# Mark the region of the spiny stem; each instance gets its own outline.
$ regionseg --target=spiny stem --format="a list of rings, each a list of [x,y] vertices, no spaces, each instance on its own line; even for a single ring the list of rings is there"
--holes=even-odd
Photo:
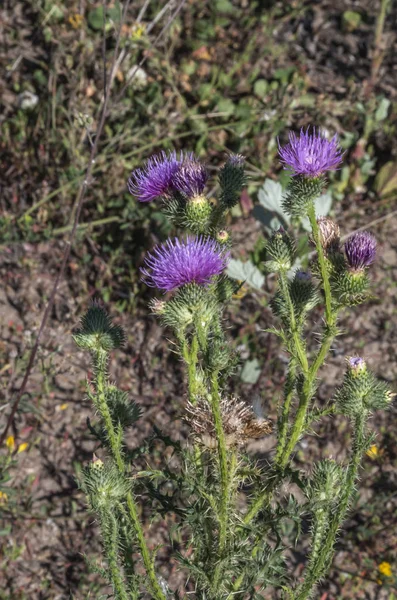
[[[98,407],[105,424],[111,450],[114,459],[121,474],[125,476],[126,466],[122,455],[121,442],[116,433],[109,408],[106,399],[106,371],[107,353],[99,349],[94,358],[95,370],[95,382],[98,400]],[[157,579],[150,553],[146,544],[135,501],[131,492],[128,492],[126,497],[129,516],[137,538],[138,544],[150,585],[153,596],[156,600],[166,600]]]
[[[288,428],[289,415],[292,401],[295,389],[296,371],[296,359],[291,358],[285,385],[284,400],[279,422],[279,430],[276,454],[277,458],[280,458],[285,445]]]
[[[298,359],[304,373],[308,372],[308,361],[300,333],[297,326],[295,314],[295,309],[291,297],[289,289],[288,280],[285,272],[284,271],[280,273],[280,289],[288,305],[290,316],[290,320],[293,346],[293,354],[295,354]]]
[[[312,230],[312,234],[316,247],[322,280],[325,298],[325,317],[328,327],[331,327],[335,322],[332,307],[332,297],[328,271],[323,249],[320,238],[319,229],[316,218],[315,209],[313,202],[308,210],[308,215]]]
[[[317,375],[318,371],[324,362],[336,333],[336,323],[338,311],[333,309],[331,289],[329,279],[328,270],[320,238],[319,230],[316,218],[314,204],[309,207],[308,214],[312,229],[312,233],[316,246],[325,298],[325,317],[327,326],[320,349],[312,365],[304,374],[305,380],[300,395],[298,408],[292,428],[289,441],[285,447],[282,454],[277,457],[277,463],[283,470],[288,463],[291,454],[305,427],[307,411],[312,397],[314,383]]]
[[[189,399],[192,404],[195,404],[196,400],[197,390],[197,370],[198,352],[199,348],[197,335],[195,333],[192,337],[192,340],[189,348],[186,338],[183,333],[180,337],[180,341],[181,345],[182,355],[186,364],[188,368],[188,377]]]
[[[131,492],[128,492],[127,497],[126,496],[128,510],[137,538],[140,551],[148,578],[153,596],[157,600],[166,600],[166,598],[157,579],[151,555],[148,549],[141,524],[138,515],[136,504]]]
[[[124,578],[119,563],[117,537],[118,539],[118,525],[114,516],[103,509],[99,511],[99,518],[101,529],[102,537],[109,569],[109,573],[116,599],[119,600],[130,600],[124,583]]]
[[[122,456],[121,443],[119,436],[116,435],[116,431],[112,419],[106,397],[106,370],[108,355],[104,350],[98,350],[95,354],[94,360],[96,393],[98,402],[98,409],[103,419],[111,450],[114,459],[121,474],[125,472],[125,464]]]
[[[216,371],[211,378],[211,394],[212,410],[217,441],[218,441],[218,450],[220,469],[221,489],[220,493],[219,528],[219,546],[218,559],[221,560],[225,549],[227,538],[228,512],[228,507],[230,488],[233,475],[232,469],[228,472],[228,464],[226,442],[222,421],[219,390],[218,383],[218,374]],[[216,592],[219,586],[219,582],[221,575],[221,567],[219,563],[214,570],[213,587]]]
[[[361,459],[365,445],[365,434],[367,414],[362,412],[355,417],[354,428],[353,453],[343,488],[342,496],[337,510],[331,521],[328,531],[317,559],[309,568],[304,580],[295,593],[294,600],[307,600],[311,596],[313,589],[321,577],[325,575],[329,563],[339,527],[346,515]]]

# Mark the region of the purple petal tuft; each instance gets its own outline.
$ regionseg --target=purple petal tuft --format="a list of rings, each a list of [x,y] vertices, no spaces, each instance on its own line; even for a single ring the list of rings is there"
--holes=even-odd
[[[323,134],[319,133],[313,127],[313,133],[309,135],[309,129],[305,131],[302,129],[299,136],[292,132],[289,133],[289,143],[283,147],[279,146],[279,155],[285,169],[290,170],[293,175],[302,175],[308,177],[319,177],[327,171],[336,170],[342,161],[343,155],[342,151],[339,145],[339,140],[337,134],[330,140],[326,139]]]
[[[189,283],[194,283],[205,286],[211,283],[212,277],[221,273],[225,268],[229,259],[229,253],[220,248],[216,241],[199,237],[189,237],[185,240],[181,241],[177,239],[167,241],[164,245],[156,247],[145,259],[145,268],[141,269],[143,280],[148,286],[155,287],[166,292],[173,290]]]
[[[205,167],[194,155],[190,155],[182,162],[172,182],[173,188],[183,194],[190,198],[198,196],[202,194],[204,190],[208,177],[208,173]]]
[[[350,236],[346,242],[344,248],[347,261],[350,267],[355,270],[361,270],[373,263],[376,256],[376,249],[377,245],[376,238],[370,233],[365,231],[363,232],[358,232]]]

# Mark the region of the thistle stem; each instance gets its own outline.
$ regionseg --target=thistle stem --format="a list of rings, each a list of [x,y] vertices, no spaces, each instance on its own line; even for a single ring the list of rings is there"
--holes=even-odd
[[[294,600],[306,600],[311,597],[313,589],[317,583],[325,574],[329,565],[338,530],[342,522],[346,515],[361,459],[365,446],[366,433],[365,435],[367,414],[362,412],[356,416],[353,429],[354,433],[353,448],[353,452],[350,464],[348,468],[345,482],[341,498],[336,512],[332,518],[328,530],[317,558],[309,568],[304,580],[297,589],[294,596]]]
[[[277,459],[280,459],[286,442],[287,433],[288,429],[289,415],[291,407],[291,403],[294,395],[296,376],[296,359],[291,358],[285,385],[283,406],[279,421],[279,429],[276,453]]]
[[[308,215],[312,230],[312,234],[316,247],[323,286],[325,298],[325,317],[328,327],[334,326],[335,318],[332,308],[332,297],[328,271],[323,249],[320,238],[319,228],[317,223],[314,204],[312,203],[308,210]]]
[[[125,476],[126,466],[122,454],[120,436],[117,436],[109,408],[106,398],[106,371],[107,353],[102,350],[100,350],[95,353],[94,359],[95,373],[95,380],[98,402],[98,408],[104,421],[112,454],[120,473]],[[137,538],[139,548],[147,574],[153,596],[157,600],[166,600],[157,579],[150,553],[146,544],[135,501],[131,492],[127,492],[126,498],[129,516]]]
[[[118,545],[117,541],[118,537],[118,527],[117,522],[113,514],[110,514],[102,508],[99,512],[99,518],[104,548],[108,564],[109,573],[116,600],[130,600],[124,583],[124,578],[119,564],[118,549]]]
[[[197,370],[198,352],[199,348],[198,339],[196,334],[193,334],[190,349],[189,348],[185,335],[181,339],[182,355],[188,368],[188,379],[189,399],[192,404],[195,404],[196,400],[197,390]]]
[[[221,485],[219,519],[219,543],[218,560],[222,560],[227,541],[228,511],[229,499],[231,491],[231,484],[234,476],[236,456],[235,452],[232,453],[231,463],[229,470],[228,463],[226,441],[223,428],[220,404],[220,399],[218,383],[218,374],[216,371],[211,378],[211,397],[215,431],[218,444],[218,449]],[[214,570],[213,585],[214,591],[218,591],[220,577],[222,573],[221,565],[219,562]]]
[[[308,370],[308,361],[301,336],[297,326],[294,306],[291,297],[288,284],[288,280],[285,272],[280,272],[280,289],[288,305],[290,316],[290,321],[293,345],[293,354],[296,354],[303,372],[306,373]]]
[[[328,270],[320,238],[319,230],[316,218],[314,204],[311,204],[308,210],[308,214],[317,251],[324,292],[325,298],[325,317],[327,328],[324,334],[320,349],[313,363],[304,373],[305,381],[301,392],[297,411],[289,440],[282,452],[276,458],[276,462],[281,469],[284,469],[288,462],[291,454],[305,427],[307,411],[311,400],[314,384],[318,371],[324,362],[336,333],[336,323],[338,311],[333,309],[332,302],[332,298]]]
[[[166,598],[157,579],[151,555],[148,549],[144,536],[142,526],[139,519],[136,504],[131,492],[128,492],[126,499],[127,501],[128,510],[135,533],[136,534],[140,551],[146,571],[148,577],[153,598],[157,600],[166,600]]]
[[[98,409],[104,422],[112,455],[121,474],[125,472],[125,464],[122,456],[121,443],[120,437],[116,435],[116,431],[112,419],[106,397],[106,370],[108,355],[104,350],[98,350],[95,354],[94,360],[96,393],[98,402]]]

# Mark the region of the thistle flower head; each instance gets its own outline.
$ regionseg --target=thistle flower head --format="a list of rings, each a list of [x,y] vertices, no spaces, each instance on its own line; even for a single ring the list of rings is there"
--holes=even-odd
[[[150,157],[142,168],[135,169],[132,173],[128,181],[128,188],[131,194],[137,197],[140,202],[149,202],[168,193],[174,176],[178,170],[183,158],[182,152],[179,158],[175,151],[168,153],[164,152]]]
[[[112,320],[103,307],[98,302],[94,301],[81,319],[81,327],[75,331],[73,338],[76,344],[81,348],[92,351],[97,351],[102,350],[108,352],[123,345],[125,341],[125,335],[123,329],[117,325],[113,325]]]
[[[354,357],[349,357],[347,358],[347,362],[348,368],[353,375],[362,372],[366,370],[366,363],[364,359],[358,356],[352,356]]]
[[[363,270],[374,262],[376,255],[376,249],[377,245],[376,238],[371,233],[363,231],[365,232],[357,232],[349,237],[344,246],[347,262],[350,268],[355,271]]]
[[[305,177],[314,178],[320,177],[327,171],[336,170],[342,161],[342,151],[339,145],[339,140],[337,134],[330,140],[326,139],[322,133],[315,130],[309,135],[309,127],[305,132],[302,128],[299,136],[292,132],[289,133],[289,143],[282,148],[279,143],[279,156],[285,168],[291,171],[293,175],[301,175]]]
[[[251,407],[235,398],[223,398],[220,405],[222,421],[225,437],[226,444],[228,448],[240,446],[245,444],[251,440],[260,438],[272,432],[272,423],[267,419],[258,418]],[[193,431],[196,437],[201,443],[209,448],[217,448],[217,438],[213,418],[211,406],[206,399],[201,399],[194,405],[189,402],[186,409],[187,413],[186,419]]]
[[[244,168],[245,164],[245,158],[243,155],[239,154],[230,154],[227,161],[229,165],[235,168]]]
[[[340,412],[348,416],[352,417],[363,412],[370,412],[374,410],[385,409],[389,407],[394,394],[393,395],[389,389],[387,382],[378,380],[367,367],[366,362],[360,357],[356,356],[347,358],[347,367],[342,384],[337,390],[335,395],[336,405]]]
[[[194,155],[190,154],[183,161],[180,165],[172,181],[173,188],[175,189],[189,198],[193,198],[199,196],[203,193],[208,177],[208,173],[206,168]]]
[[[202,237],[189,237],[185,240],[168,240],[164,245],[156,247],[153,252],[148,254],[145,260],[145,268],[142,269],[143,281],[148,285],[167,292],[190,283],[194,283],[205,286],[211,283],[213,277],[220,274],[225,268],[229,259],[229,253],[222,250],[216,241]]]

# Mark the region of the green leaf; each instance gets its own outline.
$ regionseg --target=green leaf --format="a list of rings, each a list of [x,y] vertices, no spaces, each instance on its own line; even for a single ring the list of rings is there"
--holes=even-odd
[[[218,102],[217,107],[218,111],[222,113],[226,113],[225,116],[230,116],[234,113],[235,109],[235,105],[233,101],[231,99],[225,98],[221,98]]]
[[[385,197],[391,194],[397,190],[397,162],[390,161],[383,166],[380,170],[375,180],[375,184],[374,186],[376,191],[380,197]]]
[[[263,185],[258,194],[258,198],[260,203],[266,210],[277,213],[285,220],[289,223],[289,218],[287,214],[286,216],[282,207],[283,195],[283,191],[281,186],[279,182],[270,179],[266,179]]]
[[[261,97],[265,96],[268,90],[269,86],[268,81],[264,79],[258,79],[254,84],[254,94],[260,97]]]
[[[227,13],[232,13],[236,11],[236,9],[233,5],[229,0],[217,0],[216,3],[216,10],[220,12]]]
[[[103,29],[104,15],[102,6],[99,6],[94,9],[90,10],[87,17],[88,25],[95,31],[99,31]],[[110,19],[111,20],[116,23],[120,21],[121,13],[121,7],[119,2],[116,2],[113,7],[106,9],[106,20]]]
[[[362,19],[361,14],[355,11],[348,10],[343,13],[342,18],[342,27],[343,31],[347,32],[351,32],[355,30],[360,26]]]
[[[277,229],[283,224],[288,226],[290,223],[290,219],[289,215],[285,213],[282,206],[283,194],[283,190],[280,183],[267,178],[258,194],[258,197],[260,204],[254,207],[253,214],[257,220],[261,221],[265,228],[269,233]]]
[[[377,109],[375,113],[375,120],[378,122],[383,120],[387,118],[389,108],[391,103],[389,99],[383,97],[380,101]]]
[[[258,361],[255,357],[255,359],[246,361],[242,369],[240,376],[241,380],[245,383],[256,384],[259,378],[261,372],[261,368]]]
[[[243,281],[255,289],[260,290],[262,289],[265,279],[263,275],[255,265],[249,261],[245,262],[236,259],[232,259],[229,264],[227,271],[227,273],[230,277],[239,281]]]

